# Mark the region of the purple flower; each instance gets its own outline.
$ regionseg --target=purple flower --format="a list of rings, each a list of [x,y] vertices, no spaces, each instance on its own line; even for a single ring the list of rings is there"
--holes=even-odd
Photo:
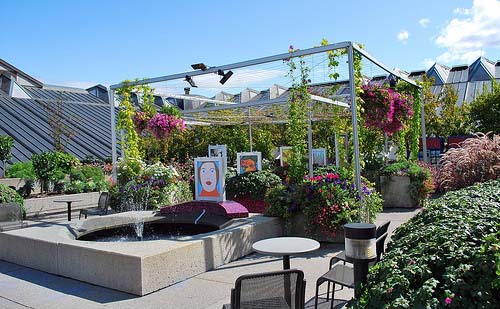
[[[452,302],[452,298],[448,297],[445,298],[445,303],[446,305],[450,305]]]

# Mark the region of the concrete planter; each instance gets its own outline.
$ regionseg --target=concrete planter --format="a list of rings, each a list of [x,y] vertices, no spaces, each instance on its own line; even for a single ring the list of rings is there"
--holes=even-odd
[[[11,187],[11,186],[16,188],[16,190],[23,186],[24,186],[25,182],[23,179],[19,178],[1,178],[0,181],[0,183],[5,185]]]
[[[87,193],[73,194],[62,195],[58,195],[46,197],[25,199],[24,206],[26,210],[26,217],[34,217],[43,215],[59,213],[63,213],[67,212],[67,203],[55,203],[54,200],[62,200],[67,198],[77,200],[82,200],[79,202],[75,202],[71,205],[73,210],[84,208],[92,207],[96,207],[98,203],[98,199],[100,194],[99,192],[91,192]]]
[[[335,237],[326,236],[321,233],[317,233],[312,235],[306,231],[307,220],[305,216],[302,212],[294,213],[291,218],[291,230],[288,236],[306,237],[314,239],[321,242],[338,243],[344,243],[344,234],[342,229],[337,233]]]
[[[381,181],[381,193],[384,200],[383,205],[384,207],[393,208],[413,208],[419,206],[419,201],[412,199],[409,191],[410,179],[408,176],[380,176]]]

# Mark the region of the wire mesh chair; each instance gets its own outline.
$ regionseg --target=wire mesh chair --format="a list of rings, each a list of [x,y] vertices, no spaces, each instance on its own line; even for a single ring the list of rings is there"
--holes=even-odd
[[[278,308],[301,309],[305,307],[305,289],[306,283],[304,279],[304,273],[299,270],[293,269],[287,270],[245,275],[239,277],[235,283],[235,287],[231,291],[231,304],[224,305],[222,309],[238,309],[257,308],[261,309],[270,308]]]
[[[82,214],[84,215],[86,220],[89,214],[92,215],[105,215],[108,213],[109,197],[109,193],[107,192],[101,192],[100,197],[99,195],[98,206],[94,208],[80,209],[79,219],[81,219]]]
[[[344,263],[338,263],[332,266],[330,264],[330,270],[317,279],[316,285],[315,308],[317,308],[318,304],[319,286],[325,282],[328,282],[327,291],[327,296],[326,300],[329,301],[330,287],[331,282],[333,286],[332,293],[331,307],[333,309],[335,288],[335,284],[338,284],[342,287],[347,286],[345,287],[353,288],[355,287],[354,278],[354,270],[352,266]],[[384,234],[377,238],[376,243],[376,250],[377,258],[376,262],[380,261],[382,255],[384,251],[385,242],[388,234],[386,231]]]

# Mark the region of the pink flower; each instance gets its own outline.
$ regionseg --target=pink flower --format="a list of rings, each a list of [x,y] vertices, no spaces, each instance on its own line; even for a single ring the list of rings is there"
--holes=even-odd
[[[450,305],[452,302],[452,298],[448,297],[446,297],[445,302],[446,305]]]

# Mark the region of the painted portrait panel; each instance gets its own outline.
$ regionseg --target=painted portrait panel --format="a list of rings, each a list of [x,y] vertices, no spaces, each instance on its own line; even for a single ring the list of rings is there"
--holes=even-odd
[[[243,152],[241,153],[237,153],[237,170],[238,174],[242,174],[250,172],[262,170],[261,153],[262,152]]]
[[[223,166],[223,157],[214,157],[212,158],[195,158],[194,162],[195,180],[195,199],[198,200],[221,201],[225,200],[225,187],[224,182],[225,174],[225,170]]]

